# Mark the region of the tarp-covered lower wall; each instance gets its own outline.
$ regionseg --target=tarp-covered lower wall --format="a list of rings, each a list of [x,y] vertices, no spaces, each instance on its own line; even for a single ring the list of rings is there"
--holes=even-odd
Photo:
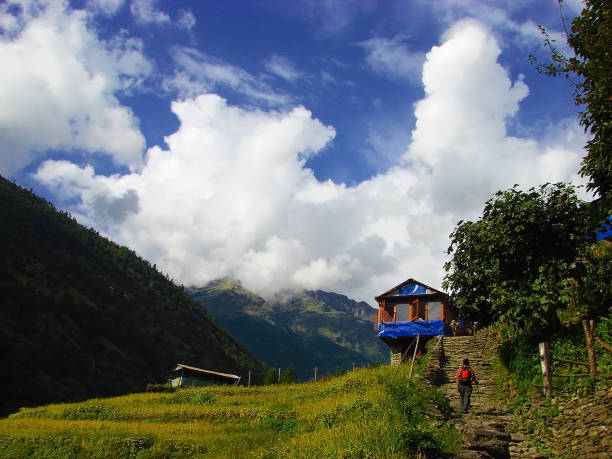
[[[430,320],[428,321],[396,322],[382,322],[378,324],[378,338],[398,338],[410,336],[425,335],[444,335],[444,320]]]

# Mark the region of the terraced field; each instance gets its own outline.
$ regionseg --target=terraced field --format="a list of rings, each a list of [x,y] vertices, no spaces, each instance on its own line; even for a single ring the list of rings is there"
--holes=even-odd
[[[0,457],[42,456],[47,457],[178,457],[403,457],[455,451],[458,434],[443,420],[449,409],[443,396],[434,389],[425,387],[418,378],[408,381],[405,368],[378,367],[360,370],[338,377],[310,383],[250,387],[213,386],[204,388],[184,389],[170,393],[149,393],[94,400],[73,404],[56,404],[38,408],[28,408],[0,421]]]

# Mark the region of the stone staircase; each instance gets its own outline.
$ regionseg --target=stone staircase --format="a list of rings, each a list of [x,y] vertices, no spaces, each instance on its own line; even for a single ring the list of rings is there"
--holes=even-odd
[[[428,382],[441,388],[446,395],[453,411],[452,419],[463,438],[463,450],[458,453],[456,457],[465,459],[474,458],[504,458],[543,457],[533,453],[534,449],[530,450],[531,455],[524,455],[525,447],[521,444],[529,440],[521,436],[513,441],[512,436],[508,431],[513,422],[513,417],[504,404],[495,398],[495,389],[496,379],[493,366],[487,355],[492,355],[494,350],[486,348],[487,342],[478,336],[440,337],[438,343],[428,356],[428,365],[424,375]],[[468,358],[480,385],[474,387],[472,394],[470,413],[466,415],[461,414],[459,396],[454,378],[458,369],[462,364],[464,358]]]

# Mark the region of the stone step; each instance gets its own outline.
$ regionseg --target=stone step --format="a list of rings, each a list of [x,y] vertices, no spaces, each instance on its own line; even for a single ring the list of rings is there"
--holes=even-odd
[[[444,337],[441,341],[441,352],[435,357],[442,360],[430,360],[432,372],[436,377],[436,381],[442,381],[438,386],[446,396],[453,411],[459,429],[463,435],[463,449],[454,457],[461,458],[510,457],[509,448],[510,434],[505,432],[507,425],[511,422],[511,418],[504,407],[500,405],[495,396],[496,385],[496,370],[484,354],[486,344],[477,336],[464,336],[460,337]],[[473,386],[470,414],[460,416],[460,400],[455,379],[458,370],[462,365],[465,358],[470,359],[470,364],[480,384]]]

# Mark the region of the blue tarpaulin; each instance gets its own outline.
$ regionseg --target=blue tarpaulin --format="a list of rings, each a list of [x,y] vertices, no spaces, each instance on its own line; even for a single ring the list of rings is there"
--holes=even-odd
[[[378,338],[397,338],[421,335],[444,335],[444,330],[445,328],[443,320],[430,320],[426,321],[396,322],[382,322],[378,324]]]
[[[402,287],[399,291],[399,296],[403,296],[419,294],[425,294],[426,292],[426,287],[422,285],[418,284],[414,283],[416,284],[409,284]]]
[[[610,238],[612,235],[612,215],[608,220],[609,224],[604,224],[602,229],[597,235],[597,240],[600,240]]]

